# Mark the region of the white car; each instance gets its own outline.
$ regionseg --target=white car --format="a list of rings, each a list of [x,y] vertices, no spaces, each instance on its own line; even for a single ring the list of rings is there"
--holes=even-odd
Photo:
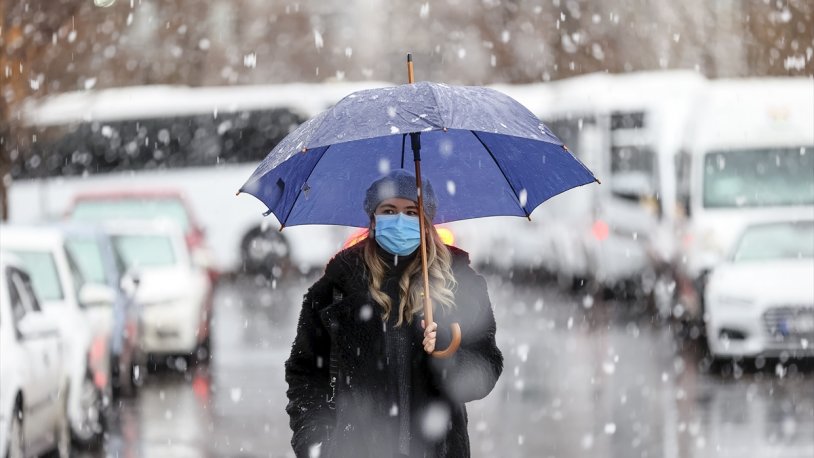
[[[150,223],[133,221],[125,223],[121,222],[105,226],[119,258],[123,262],[127,277],[137,281],[135,300],[142,305],[143,341],[143,352],[159,357],[186,356],[193,362],[208,358],[210,337],[209,333],[211,318],[207,305],[211,281],[205,269],[195,264],[191,258],[180,228],[168,221]]]
[[[66,413],[65,392],[67,380],[61,355],[62,340],[56,323],[42,313],[28,275],[18,260],[4,252],[0,256],[0,346],[2,353],[0,360],[0,457],[36,456],[52,450],[57,457],[68,457],[70,450],[70,438]]]
[[[109,337],[112,313],[113,292],[105,285],[85,283],[78,268],[66,248],[66,241],[61,229],[46,227],[1,226],[0,249],[14,254],[26,268],[31,278],[34,290],[43,307],[44,312],[57,322],[64,340],[63,357],[69,373],[68,406],[68,416],[72,438],[82,448],[94,448],[101,445],[105,428],[104,413],[111,398]]]
[[[814,220],[807,219],[802,221],[761,223],[747,227],[736,246],[730,260],[712,271],[706,291],[706,325],[709,348],[714,357],[814,357]]]

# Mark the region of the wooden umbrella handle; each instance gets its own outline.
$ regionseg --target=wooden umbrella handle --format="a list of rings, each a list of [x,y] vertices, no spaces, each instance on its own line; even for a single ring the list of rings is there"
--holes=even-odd
[[[461,340],[461,329],[459,323],[455,322],[450,325],[452,334],[452,339],[450,344],[447,349],[441,350],[437,350],[432,352],[432,356],[436,358],[443,359],[449,358],[454,355],[460,346]]]

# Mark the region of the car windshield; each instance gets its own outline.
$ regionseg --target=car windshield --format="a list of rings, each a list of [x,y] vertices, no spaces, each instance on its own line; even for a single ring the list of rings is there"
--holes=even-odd
[[[814,221],[795,223],[778,223],[758,225],[750,227],[743,234],[734,253],[734,262],[766,261],[770,260],[789,259],[814,258]]]
[[[70,216],[71,220],[86,222],[96,222],[120,219],[133,220],[131,219],[146,220],[163,219],[172,221],[180,227],[185,233],[188,229],[189,223],[185,207],[180,200],[169,198],[124,198],[116,199],[80,200],[75,206]]]
[[[22,262],[29,274],[38,299],[44,302],[56,301],[60,301],[64,299],[64,294],[55,261],[52,253],[45,251],[33,251],[11,250]]]
[[[70,238],[66,244],[68,250],[72,256],[81,272],[84,279],[88,282],[102,284],[108,284],[108,273],[104,264],[104,260],[100,245],[94,239],[88,238]]]
[[[814,205],[814,181],[811,176],[814,165],[814,146],[774,149],[736,150],[710,152],[705,156],[704,171],[703,201],[706,208],[751,207],[802,205]]]
[[[167,236],[161,235],[127,234],[129,235],[114,235],[112,238],[114,247],[127,269],[136,268],[141,268],[164,267],[176,265],[176,260],[171,239]]]

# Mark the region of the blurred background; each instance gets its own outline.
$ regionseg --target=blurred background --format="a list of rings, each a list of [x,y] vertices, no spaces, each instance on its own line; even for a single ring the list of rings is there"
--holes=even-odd
[[[548,125],[603,182],[551,198],[526,219],[490,218],[439,226],[445,241],[467,250],[488,283],[498,325],[498,344],[506,358],[504,375],[491,395],[468,406],[473,456],[814,457],[814,5],[806,1],[454,0],[424,2],[370,0],[308,1],[0,0],[0,275],[0,457],[57,452],[57,456],[291,456],[283,374],[302,296],[332,255],[365,235],[348,228],[309,226],[285,229],[250,195],[233,195],[264,157],[288,132],[356,90],[406,83],[405,54],[413,52],[417,80],[490,86],[517,99]]]

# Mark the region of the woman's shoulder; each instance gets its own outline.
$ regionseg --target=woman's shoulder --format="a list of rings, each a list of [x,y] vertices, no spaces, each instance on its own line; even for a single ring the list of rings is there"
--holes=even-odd
[[[327,263],[325,271],[326,275],[336,280],[343,278],[349,272],[359,267],[363,262],[364,243],[358,243],[349,247],[343,249],[334,255],[334,257]]]

